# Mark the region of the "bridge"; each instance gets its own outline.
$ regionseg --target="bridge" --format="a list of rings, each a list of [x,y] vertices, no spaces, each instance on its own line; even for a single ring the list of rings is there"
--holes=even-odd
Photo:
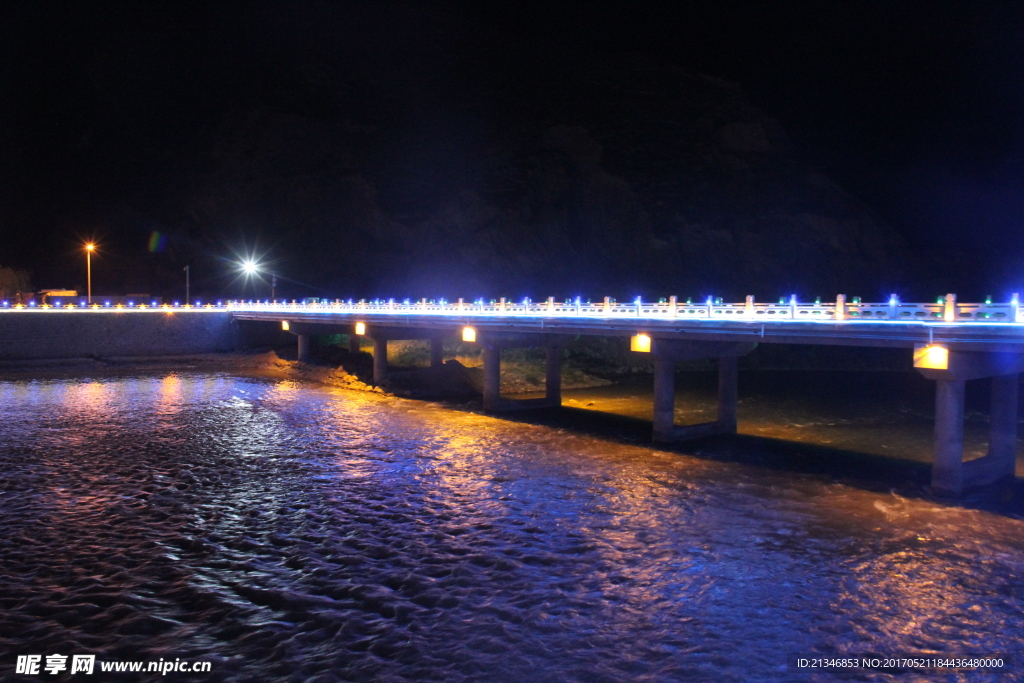
[[[228,313],[232,320],[271,323],[297,336],[298,358],[309,360],[310,334],[348,334],[353,341],[364,335],[373,341],[374,383],[382,384],[388,375],[387,344],[389,340],[429,339],[432,367],[443,363],[443,340],[454,337],[483,346],[483,406],[488,412],[561,405],[561,350],[579,335],[629,337],[631,350],[652,355],[654,363],[653,438],[660,443],[736,432],[738,359],[760,344],[800,344],[907,348],[913,355],[913,365],[922,375],[936,382],[936,400],[932,490],[958,496],[965,490],[1012,478],[1015,472],[1019,373],[1024,369],[1024,314],[1017,294],[1008,302],[962,303],[951,293],[933,303],[904,303],[894,296],[884,303],[866,303],[840,295],[835,301],[803,303],[793,297],[774,303],[758,303],[749,295],[743,303],[725,303],[712,297],[698,303],[673,297],[656,302],[619,303],[609,297],[599,302],[548,299],[544,301],[441,301],[350,300],[291,302],[231,302],[198,306],[132,306],[77,302],[47,307],[0,304],[0,314],[61,314]],[[718,359],[718,408],[716,421],[692,425],[674,424],[675,367],[679,360]],[[520,347],[546,348],[546,389],[544,398],[512,400],[501,397],[500,376],[501,349]],[[964,397],[966,380],[989,379],[991,384],[990,447],[985,457],[963,461]]]

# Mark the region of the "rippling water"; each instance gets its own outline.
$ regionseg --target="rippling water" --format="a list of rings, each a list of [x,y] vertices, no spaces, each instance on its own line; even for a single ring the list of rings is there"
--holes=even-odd
[[[0,381],[0,675],[6,680],[59,679],[53,676],[19,678],[13,675],[15,654],[91,653],[107,659],[206,659],[213,673],[176,680],[822,681],[786,671],[787,652],[1019,652],[1024,644],[1024,522],[1014,516],[961,508],[835,482],[830,477],[702,458],[542,425],[513,422],[431,404],[272,380],[209,373],[86,379]],[[911,674],[898,680],[1009,680],[975,675],[945,678]],[[855,680],[897,680],[877,672]]]

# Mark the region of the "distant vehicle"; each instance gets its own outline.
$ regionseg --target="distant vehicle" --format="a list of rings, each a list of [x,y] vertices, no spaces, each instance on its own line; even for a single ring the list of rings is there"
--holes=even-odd
[[[94,305],[103,306],[110,305],[114,306],[118,305],[131,306],[142,304],[149,306],[161,305],[164,297],[155,297],[147,293],[130,293],[123,295],[92,295],[92,301]],[[80,295],[76,290],[52,289],[39,291],[38,296],[40,305],[61,305],[71,303],[77,304],[85,299],[84,295]]]
[[[41,304],[53,304],[54,300],[65,299],[73,299],[79,296],[77,290],[59,289],[45,289],[40,291],[38,295]]]

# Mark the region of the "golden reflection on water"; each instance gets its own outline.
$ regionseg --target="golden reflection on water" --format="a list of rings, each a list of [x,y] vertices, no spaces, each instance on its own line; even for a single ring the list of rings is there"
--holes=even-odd
[[[377,569],[402,576],[447,562],[466,606],[479,597],[483,609],[448,612],[469,640],[489,606],[522,599],[523,631],[550,629],[544,641],[578,631],[588,653],[643,633],[671,642],[674,652],[699,655],[748,648],[766,661],[803,636],[808,647],[873,651],[943,649],[1018,622],[1012,577],[1024,570],[1019,544],[1024,521],[866,490],[821,477],[708,458],[416,401],[292,382],[176,375],[13,388],[0,382],[0,399],[19,395],[33,406],[19,414],[24,444],[51,439],[38,451],[55,482],[40,495],[73,534],[114,511],[129,522],[111,534],[161,532],[174,539],[189,515],[203,514],[186,543],[172,544],[159,535],[154,553],[208,580],[216,593],[222,579],[265,585],[291,593],[318,590],[303,565],[321,567],[327,592],[349,581],[378,586]],[[508,562],[505,584],[473,561]],[[210,569],[205,553],[220,554],[245,567]],[[353,566],[323,563],[322,553],[343,551]],[[172,425],[146,422],[154,413],[186,416]],[[388,552],[368,559],[358,554],[386,546]],[[150,508],[172,517],[135,517]],[[341,547],[347,540],[365,543],[350,552]],[[399,590],[379,588],[382,594],[398,601]],[[1019,643],[1019,634],[1006,632],[1004,642]],[[115,424],[105,441],[92,437]],[[320,531],[308,526],[313,517],[324,522]],[[126,455],[124,441],[132,441],[138,450]],[[431,627],[448,617],[432,612]],[[626,400],[638,410],[642,396]],[[31,419],[39,411],[49,423]]]
[[[597,551],[606,565],[617,567],[613,575],[593,574],[590,588],[617,596],[619,582],[630,585],[613,620],[632,629],[652,615],[650,607],[674,596],[666,594],[665,568],[652,559],[673,557],[674,589],[699,604],[715,586],[725,591],[762,591],[749,582],[783,582],[770,604],[801,607],[799,582],[790,587],[771,558],[774,554],[812,552],[810,557],[849,553],[850,561],[827,610],[832,614],[851,613],[850,630],[867,651],[897,644],[912,650],[941,649],[960,625],[972,625],[984,633],[984,619],[998,618],[978,602],[978,591],[964,588],[973,549],[955,563],[943,562],[930,547],[937,542],[958,548],[975,542],[958,538],[955,529],[990,525],[1002,529],[991,542],[1004,546],[1014,530],[1024,534],[1024,523],[981,511],[951,510],[926,502],[862,491],[831,482],[801,481],[800,475],[763,473],[755,466],[708,462],[682,454],[666,454],[651,448],[619,444],[491,417],[428,407],[404,411],[441,445],[428,475],[447,504],[468,508],[483,506],[496,497],[515,502],[516,494],[504,483],[517,480],[508,463],[524,454],[597,496],[590,506],[600,514],[562,520],[584,547]],[[831,443],[807,425],[774,425],[763,420],[747,420],[747,431],[775,438],[815,443]],[[736,509],[765,527],[760,535],[736,539]],[[546,492],[547,514],[555,513],[572,492]],[[710,559],[730,567],[717,577],[693,565]],[[758,514],[749,508],[751,494],[772,502]],[[896,424],[882,433],[914,443]],[[697,555],[677,557],[680,543],[692,547]],[[880,432],[875,430],[857,444],[870,443]],[[698,504],[691,492],[701,491]]]
[[[849,413],[817,406],[812,398],[797,400],[757,396],[740,398],[737,411],[738,433],[748,435],[840,449],[918,462],[931,462],[934,426],[930,416],[909,413],[894,405],[881,403],[871,411],[861,406]],[[648,389],[640,388],[610,387],[593,389],[567,390],[563,392],[563,402],[566,407],[626,416],[647,421],[651,419],[652,397]],[[716,405],[714,396],[685,388],[676,395],[675,422],[680,425],[716,420]],[[988,427],[982,421],[969,418],[964,431],[964,459],[970,460],[986,455],[988,446]],[[1020,462],[1017,470],[1024,474],[1024,462]],[[1024,428],[1020,440],[1024,442]]]
[[[111,401],[114,391],[110,383],[97,381],[88,381],[83,383],[67,385],[63,390],[65,410],[85,418],[95,416],[101,416],[109,413]]]
[[[154,412],[163,417],[172,417],[180,413],[183,407],[183,392],[182,379],[176,374],[172,373],[163,377],[159,382],[155,399]]]

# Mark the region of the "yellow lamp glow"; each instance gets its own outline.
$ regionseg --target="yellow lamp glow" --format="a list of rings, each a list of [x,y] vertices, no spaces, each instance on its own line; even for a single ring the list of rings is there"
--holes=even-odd
[[[476,330],[471,327],[464,327],[462,333],[462,340],[465,342],[476,342]]]
[[[914,353],[914,368],[944,370],[948,369],[949,361],[949,354],[948,349],[942,346],[934,345],[929,345],[925,346],[915,346]]]
[[[636,352],[649,353],[651,350],[651,339],[649,335],[641,333],[632,337],[630,343],[630,350]]]
[[[290,326],[289,321],[285,320],[284,320],[282,321],[281,322],[281,326],[282,330],[286,331],[290,330]]]
[[[366,333],[366,327],[365,323],[361,322],[357,322],[355,325],[355,334],[363,337]]]
[[[956,318],[956,294],[947,294],[944,303],[943,318],[945,322],[955,322]]]

